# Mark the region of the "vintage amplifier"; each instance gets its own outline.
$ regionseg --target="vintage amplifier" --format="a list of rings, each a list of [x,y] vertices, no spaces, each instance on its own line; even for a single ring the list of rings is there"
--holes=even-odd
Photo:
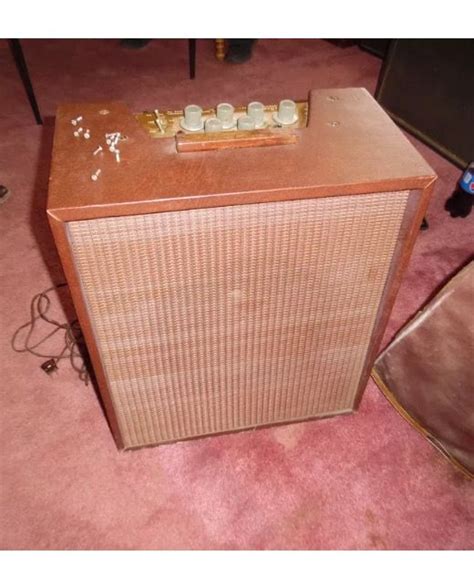
[[[205,110],[191,104],[182,111],[158,111],[133,114],[121,103],[61,105],[57,114],[48,203],[48,215],[90,354],[113,434],[120,448],[131,448],[274,424],[348,413],[357,408],[432,191],[436,175],[365,89],[312,90],[308,101],[281,100],[277,104],[234,107],[226,103]]]

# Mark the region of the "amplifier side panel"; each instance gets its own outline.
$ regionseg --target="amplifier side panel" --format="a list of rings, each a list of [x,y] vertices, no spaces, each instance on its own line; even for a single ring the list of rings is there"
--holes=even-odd
[[[71,253],[124,447],[135,447],[197,436],[350,411],[354,403],[409,198],[409,191],[221,207],[70,222],[66,224]]]

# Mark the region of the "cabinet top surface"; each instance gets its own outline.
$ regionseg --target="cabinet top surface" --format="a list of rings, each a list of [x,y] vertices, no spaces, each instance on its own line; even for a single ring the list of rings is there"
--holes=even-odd
[[[365,89],[312,90],[309,100],[309,119],[307,128],[284,129],[298,136],[295,144],[181,153],[177,152],[174,137],[153,139],[125,105],[119,102],[92,104],[65,104],[60,106],[57,113],[48,198],[48,211],[59,219],[68,220],[151,211],[163,211],[299,198],[423,188],[435,178],[435,173],[392,121]],[[119,132],[128,138],[120,143],[120,163],[108,149],[105,140],[105,133]],[[73,136],[79,125],[90,130],[90,139]],[[80,114],[83,118],[75,128],[70,122]],[[90,178],[97,169],[102,170],[96,182]],[[100,143],[104,151],[92,155]]]

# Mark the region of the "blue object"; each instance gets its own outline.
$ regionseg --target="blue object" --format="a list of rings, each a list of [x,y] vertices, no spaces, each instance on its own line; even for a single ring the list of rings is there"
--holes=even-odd
[[[471,195],[474,195],[474,161],[468,167],[459,181],[460,187],[466,192]]]

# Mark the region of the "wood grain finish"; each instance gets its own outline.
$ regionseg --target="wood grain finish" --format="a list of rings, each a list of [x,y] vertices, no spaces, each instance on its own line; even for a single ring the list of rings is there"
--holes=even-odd
[[[344,412],[355,407],[365,384],[416,237],[436,175],[364,89],[312,91],[308,128],[292,131],[299,137],[296,144],[248,149],[177,153],[173,139],[152,140],[122,104],[66,105],[58,113],[48,205],[48,213],[117,444],[124,448],[280,421],[297,420]],[[135,392],[127,382],[125,409],[143,408],[134,427],[125,421],[122,408],[117,404],[117,387],[136,368],[146,368],[130,350],[125,376],[105,366],[111,356],[98,324],[119,309],[119,299],[111,297],[104,307],[107,288],[102,279],[113,280],[112,262],[123,263],[115,272],[115,280],[131,272],[126,263],[137,265],[126,299],[143,296],[142,286],[147,266],[154,296],[136,307],[135,318],[146,308],[165,317],[160,305],[171,293],[170,278],[178,296],[194,283],[196,295],[207,290],[201,275],[219,275],[218,265],[206,273],[212,255],[219,254],[219,246],[234,253],[223,259],[221,276],[234,276],[233,263],[243,263],[241,244],[228,239],[216,242],[216,217],[225,225],[242,209],[246,211],[235,234],[245,234],[253,214],[258,221],[246,239],[263,254],[255,267],[255,276],[268,276],[253,293],[268,298],[269,308],[279,308],[286,304],[295,329],[275,331],[270,343],[261,331],[263,354],[292,331],[291,347],[307,354],[314,341],[301,321],[307,312],[321,322],[325,313],[312,296],[315,291],[330,299],[322,275],[337,279],[339,269],[352,256],[353,287],[344,299],[349,312],[346,325],[339,323],[340,332],[351,338],[355,318],[362,307],[369,313],[357,359],[348,354],[334,372],[327,362],[314,390],[307,382],[303,397],[319,397],[329,376],[329,396],[341,397],[336,385],[349,376],[343,403],[319,403],[317,409],[297,410],[290,400],[288,412],[269,411],[266,417],[244,419],[240,404],[208,411],[208,427],[203,414],[190,424],[191,406],[218,382],[228,382],[227,375],[208,374],[209,387],[185,368],[190,380],[184,386],[176,385],[177,410],[174,431],[162,421],[156,429],[150,425],[150,417],[165,417],[166,403],[157,401],[158,387],[137,403],[131,400]],[[219,284],[207,291],[219,299],[216,327],[229,333],[232,352],[225,355],[231,364],[241,343],[256,340],[256,334],[238,339],[236,325],[227,321],[229,314],[220,314],[228,293],[250,287],[242,282],[240,288]],[[126,135],[120,165],[106,152],[99,163],[91,154],[100,135],[117,130]],[[137,345],[150,341],[166,356],[189,363],[195,341],[171,351],[145,332]],[[82,113],[94,137],[89,141],[75,140],[69,120]],[[180,218],[187,226],[172,248],[163,233],[168,218]],[[270,245],[280,249],[284,271],[279,277],[271,271]],[[115,242],[117,261],[105,244],[116,226],[122,227],[122,239]],[[201,214],[208,219],[206,237],[189,237]],[[194,316],[205,316],[204,307],[188,299],[188,331]],[[273,223],[277,208],[288,228],[283,239]],[[286,370],[298,370],[298,351],[282,360]],[[268,387],[252,383],[255,397],[270,398]],[[234,381],[222,386],[222,393],[238,394],[239,385]],[[204,348],[215,353],[215,338],[203,336]],[[99,181],[91,182],[90,173],[98,167],[104,169]],[[279,375],[266,364],[264,382]],[[294,246],[303,225],[310,231],[303,231],[302,250]],[[284,283],[291,289],[293,305],[280,290]],[[370,273],[372,255],[380,255],[378,269]],[[298,282],[305,271],[315,279],[312,289],[308,281]],[[162,369],[158,375],[168,381],[176,371]],[[366,305],[356,299],[364,290],[371,301]],[[268,327],[275,326],[278,313],[269,313]],[[296,225],[290,222],[291,210],[300,211]],[[146,262],[161,268],[158,280]],[[340,205],[349,215],[341,225]],[[368,202],[377,201],[378,212],[374,214]],[[178,308],[174,307],[175,326],[180,324]],[[346,237],[346,249],[340,250],[341,235]],[[311,381],[307,369],[299,381]],[[312,365],[325,354],[312,356]],[[271,405],[271,399],[262,399],[262,405]],[[152,246],[155,230],[158,247]],[[334,222],[328,211],[336,211]],[[321,344],[331,345],[331,337]]]

